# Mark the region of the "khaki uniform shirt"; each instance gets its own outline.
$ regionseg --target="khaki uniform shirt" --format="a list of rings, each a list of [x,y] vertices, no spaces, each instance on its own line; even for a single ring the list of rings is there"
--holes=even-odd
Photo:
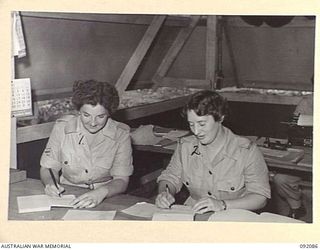
[[[268,174],[268,170],[262,154],[259,150],[256,145],[251,142],[247,139],[233,134],[228,128],[222,127],[214,142],[218,149],[217,155],[211,160],[209,146],[202,145],[194,135],[181,139],[173,156],[168,166],[158,178],[158,182],[162,180],[166,180],[173,184],[178,192],[179,192],[183,184],[189,189],[190,196],[186,203],[192,205],[201,198],[206,197],[212,197],[216,199],[234,199],[242,197],[248,193],[255,193],[270,198],[270,190]]]
[[[130,130],[128,126],[122,123],[113,120],[109,118],[105,127],[99,131],[97,136],[91,147],[88,146],[85,136],[81,133],[81,124],[80,117],[70,115],[57,120],[53,129],[46,147],[42,155],[40,163],[43,168],[51,168],[62,172],[61,183],[70,184],[74,184],[85,187],[94,188],[93,184],[104,183],[111,180],[113,176],[127,177],[133,173],[132,156],[132,151],[130,137]]]

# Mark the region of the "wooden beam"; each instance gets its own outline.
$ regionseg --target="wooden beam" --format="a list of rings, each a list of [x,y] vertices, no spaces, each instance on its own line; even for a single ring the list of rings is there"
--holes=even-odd
[[[131,57],[128,62],[115,85],[119,93],[120,97],[127,87],[132,79],[144,57],[151,45],[166,17],[167,16],[155,16],[152,22],[145,33],[143,37],[132,56]]]
[[[200,16],[193,16],[188,27],[182,29],[179,33],[172,45],[167,52],[158,69],[155,74],[157,76],[164,77],[172,64],[183,47],[186,42],[188,38],[191,34],[193,30],[196,26],[200,18]]]
[[[21,143],[38,140],[48,138],[50,135],[55,122],[49,122],[47,123],[39,124],[23,127],[17,128],[17,143]]]
[[[213,85],[215,81],[216,64],[217,40],[217,17],[211,15],[207,17],[206,44],[206,80],[209,80],[211,88],[213,89]]]
[[[24,11],[20,13],[22,17],[38,18],[47,19],[55,19],[75,21],[84,21],[91,22],[110,23],[121,24],[144,25],[150,25],[153,19],[154,15],[140,14],[123,14],[91,13],[74,13],[52,12],[26,12]],[[184,27],[189,25],[190,16],[174,15],[169,15],[164,22],[164,25],[169,26]]]
[[[313,91],[313,84],[310,82],[288,82],[272,81],[254,80],[250,80],[246,79],[245,81],[244,79],[244,86],[247,87],[257,88],[270,89],[294,90],[303,91]]]
[[[198,88],[203,89],[209,89],[211,86],[211,82],[210,80],[198,79],[187,79],[183,78],[165,77],[155,76],[154,78],[156,83],[160,86],[164,86],[173,87],[171,86],[178,87]]]
[[[238,102],[261,103],[270,104],[294,105],[296,105],[301,101],[302,97],[303,96],[289,96],[277,95],[267,94],[251,93],[231,92],[221,92],[219,93],[229,101]]]

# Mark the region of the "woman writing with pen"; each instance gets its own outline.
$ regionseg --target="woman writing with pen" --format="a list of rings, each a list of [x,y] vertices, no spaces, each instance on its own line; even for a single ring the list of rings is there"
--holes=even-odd
[[[190,195],[184,204],[192,206],[196,213],[204,213],[212,211],[219,211],[234,208],[253,210],[261,209],[265,205],[268,198],[270,198],[270,190],[268,174],[268,170],[262,154],[254,143],[245,138],[233,134],[232,131],[222,125],[224,118],[227,113],[227,101],[217,93],[213,91],[205,90],[194,94],[184,109],[183,113],[186,117],[193,135],[181,139],[168,166],[161,174],[158,178],[159,193],[156,199],[156,205],[161,208],[169,208],[175,201],[175,194],[179,192],[184,184],[188,190]]]
[[[77,110],[79,114],[65,116],[57,120],[45,149],[42,155],[40,163],[41,167],[40,172],[41,179],[45,187],[45,193],[52,196],[60,196],[64,191],[62,184],[75,185],[81,187],[88,188],[88,192],[76,198],[72,204],[74,208],[89,208],[97,206],[106,198],[125,192],[129,181],[129,176],[133,173],[132,158],[132,152],[129,132],[131,131],[128,126],[122,123],[115,121],[111,117],[118,107],[119,103],[119,97],[115,87],[107,83],[92,80],[88,81],[78,81],[74,83],[72,100],[73,104]]]

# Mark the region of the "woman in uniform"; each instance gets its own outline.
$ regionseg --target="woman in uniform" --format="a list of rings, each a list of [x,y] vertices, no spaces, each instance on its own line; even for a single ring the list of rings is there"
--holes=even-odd
[[[173,156],[168,166],[157,179],[158,185],[159,193],[156,199],[156,205],[161,208],[169,208],[175,201],[175,194],[180,191],[184,184],[189,191],[190,195],[184,204],[193,206],[196,213],[203,213],[211,211],[219,211],[234,208],[252,210],[260,209],[265,206],[267,199],[270,198],[270,190],[268,174],[268,170],[262,154],[258,149],[256,145],[247,139],[236,135],[230,130],[222,125],[224,118],[227,113],[227,101],[217,93],[213,91],[205,90],[194,94],[184,109],[184,113],[186,117],[193,135],[181,139]]]
[[[78,81],[74,83],[72,102],[79,114],[65,116],[57,120],[41,158],[40,165],[41,165],[40,176],[45,188],[45,193],[52,196],[60,196],[64,190],[62,184],[75,185],[81,187],[88,188],[88,192],[76,198],[72,204],[75,208],[89,208],[94,207],[100,203],[106,198],[122,193],[126,190],[129,180],[129,176],[133,173],[132,158],[132,151],[128,126],[112,119],[112,115],[118,107],[119,103],[119,97],[115,88],[107,82],[87,81]],[[57,179],[57,184],[53,181]]]

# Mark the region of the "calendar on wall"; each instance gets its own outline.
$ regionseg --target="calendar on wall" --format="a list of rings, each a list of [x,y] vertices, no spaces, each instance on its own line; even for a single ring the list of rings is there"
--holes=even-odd
[[[19,117],[32,115],[32,106],[31,89],[31,85],[30,78],[24,78],[22,79],[13,79],[11,84],[12,96],[12,116]]]

